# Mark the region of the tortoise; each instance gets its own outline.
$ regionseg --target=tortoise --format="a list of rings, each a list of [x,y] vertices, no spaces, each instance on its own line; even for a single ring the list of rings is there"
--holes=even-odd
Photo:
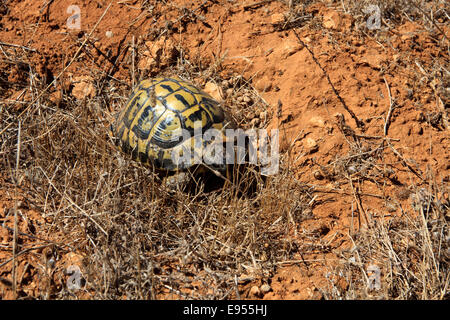
[[[131,155],[132,159],[153,167],[159,172],[173,177],[168,182],[170,188],[186,179],[186,171],[203,173],[211,169],[216,175],[225,173],[229,176],[229,167],[226,163],[226,153],[214,155],[214,144],[222,142],[222,146],[227,140],[225,133],[226,129],[235,129],[236,125],[228,113],[222,108],[221,104],[205,92],[188,82],[178,78],[160,77],[141,81],[133,91],[124,109],[118,113],[110,129],[116,144],[123,153]],[[202,152],[209,148],[216,160],[208,165],[198,159],[204,160]],[[204,135],[210,128],[221,134],[223,139],[217,139],[217,135],[209,139],[204,139]]]

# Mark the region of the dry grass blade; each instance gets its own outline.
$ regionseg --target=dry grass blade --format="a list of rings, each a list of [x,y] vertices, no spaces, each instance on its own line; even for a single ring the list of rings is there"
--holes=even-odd
[[[18,236],[18,217],[17,213],[18,209],[17,202],[18,191],[19,179],[19,165],[20,161],[21,139],[21,122],[19,119],[18,124],[18,132],[17,141],[16,156],[15,175],[14,179],[16,184],[15,187],[14,219],[13,245],[12,250],[13,257],[12,258],[12,288],[14,296],[16,297],[17,293],[16,265],[16,255]]]

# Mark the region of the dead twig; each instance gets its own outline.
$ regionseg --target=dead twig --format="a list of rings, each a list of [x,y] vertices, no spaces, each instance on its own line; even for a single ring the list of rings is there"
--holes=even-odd
[[[47,244],[30,248],[25,249],[16,254],[15,257],[16,259],[20,256],[24,254],[33,250],[39,250],[47,247],[52,245],[54,245],[50,243],[48,244]],[[0,268],[7,264],[13,260],[13,258],[10,258],[0,264]]]
[[[244,10],[253,9],[257,8],[265,4],[271,3],[272,2],[276,0],[263,0],[261,1],[246,5],[243,6]]]
[[[8,43],[2,42],[0,40],[0,45],[5,46],[13,47],[22,49],[27,51],[36,52],[37,52],[37,50],[32,48],[27,47],[15,44]]]

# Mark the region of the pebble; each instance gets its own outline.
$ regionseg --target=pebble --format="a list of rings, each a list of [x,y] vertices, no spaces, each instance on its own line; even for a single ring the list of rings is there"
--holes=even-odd
[[[89,76],[81,76],[74,78],[74,85],[72,90],[72,94],[76,99],[81,100],[87,97],[91,97],[95,96],[96,91],[93,82],[93,78]]]
[[[223,99],[223,93],[221,87],[219,86],[215,83],[210,81],[211,82],[207,82],[204,88],[204,91],[212,96],[215,100],[219,101]]]
[[[261,290],[257,287],[259,286],[252,286],[249,293],[250,293],[251,296],[259,297],[261,294]]]
[[[320,180],[322,180],[324,177],[322,173],[320,171],[316,170],[314,173],[314,175],[315,179]]]
[[[271,20],[272,24],[279,24],[284,22],[285,18],[283,14],[281,13],[276,13],[271,16]]]
[[[250,124],[252,127],[256,126],[260,123],[260,119],[258,118],[253,118],[250,123]]]
[[[303,145],[308,153],[313,153],[317,151],[318,150],[318,146],[316,141],[312,138],[306,138],[303,143]]]
[[[263,284],[260,288],[261,292],[265,294],[266,293],[270,291],[271,289],[270,285],[268,284]]]
[[[325,122],[321,117],[317,116],[312,116],[309,122],[312,127],[319,127],[321,128],[325,126]]]
[[[293,39],[289,40],[289,39],[285,41],[284,42],[282,48],[282,57],[285,58],[286,58],[294,54],[299,51],[303,48],[301,44],[297,41]]]

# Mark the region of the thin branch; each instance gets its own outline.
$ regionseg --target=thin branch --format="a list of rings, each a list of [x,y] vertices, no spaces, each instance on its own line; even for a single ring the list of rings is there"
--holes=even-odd
[[[23,46],[9,43],[1,42],[0,40],[0,45],[5,46],[13,47],[18,48],[20,48],[27,51],[36,52],[37,50],[35,49]]]
[[[314,55],[314,54],[309,48],[300,38],[295,29],[292,29],[296,37],[302,46],[304,46],[311,55],[314,61],[319,67],[325,75],[328,82],[333,90],[333,91],[343,106],[344,108],[351,116],[355,121],[358,128],[362,128],[364,127],[364,123],[358,119],[354,112],[349,108],[334,86],[328,74],[324,68],[321,65]]]
[[[384,126],[384,135],[387,136],[390,123],[391,116],[393,111],[395,107],[395,103],[392,98],[391,91],[387,81],[385,77],[383,76],[384,81],[386,85],[388,93],[390,104],[387,116],[386,117],[385,123]]]

